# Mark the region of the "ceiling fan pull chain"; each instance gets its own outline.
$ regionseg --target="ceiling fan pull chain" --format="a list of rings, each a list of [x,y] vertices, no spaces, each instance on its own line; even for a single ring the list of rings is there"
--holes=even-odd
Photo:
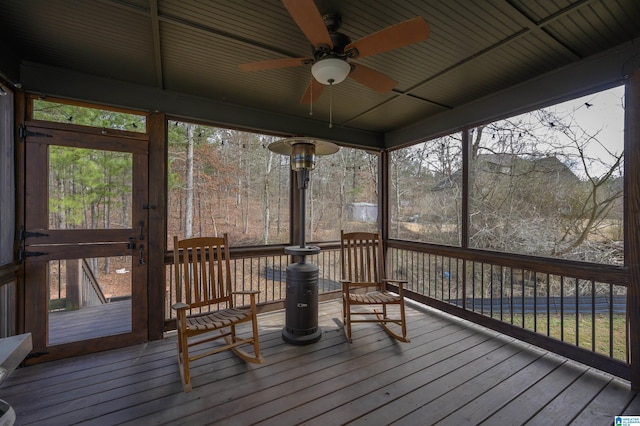
[[[313,114],[313,82],[312,80],[310,87],[310,111],[309,115],[312,116]]]
[[[332,128],[332,96],[333,80],[329,80],[330,85],[329,83],[330,89],[329,88],[330,100],[330,119],[329,128]]]

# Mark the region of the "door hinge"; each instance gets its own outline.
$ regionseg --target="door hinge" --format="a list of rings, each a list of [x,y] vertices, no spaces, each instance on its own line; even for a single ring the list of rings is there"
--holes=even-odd
[[[20,125],[18,130],[18,134],[20,139],[23,140],[27,137],[48,137],[50,138],[54,136],[49,134],[38,132],[28,131],[25,125]]]
[[[18,238],[19,236],[19,241],[23,241],[27,238],[32,237],[45,237],[49,236],[49,234],[42,232],[32,231],[28,231],[23,228],[25,227],[20,227],[19,229],[19,233]]]
[[[49,254],[50,253],[45,252],[31,251],[27,251],[22,248],[18,250],[18,261],[20,262],[24,261],[25,258],[30,257],[34,257],[41,256]]]

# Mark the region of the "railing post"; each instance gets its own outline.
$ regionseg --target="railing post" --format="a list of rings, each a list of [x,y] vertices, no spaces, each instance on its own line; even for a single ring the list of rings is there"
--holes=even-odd
[[[80,259],[66,259],[66,310],[68,311],[80,309],[82,307],[83,291],[81,280],[81,263]]]
[[[624,208],[625,214],[625,262],[629,269],[630,278],[627,293],[628,328],[631,372],[631,386],[633,390],[640,390],[640,70],[633,73],[626,86],[625,101],[625,124],[624,155],[625,204]]]

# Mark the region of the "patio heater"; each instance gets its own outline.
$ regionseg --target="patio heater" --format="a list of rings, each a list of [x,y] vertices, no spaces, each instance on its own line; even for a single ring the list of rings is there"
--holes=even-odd
[[[333,143],[309,138],[289,138],[272,143],[267,147],[273,152],[289,156],[292,170],[296,172],[297,186],[299,191],[299,246],[290,246],[285,248],[285,253],[297,257],[298,261],[287,266],[286,273],[286,296],[285,309],[286,321],[282,333],[282,337],[285,342],[296,345],[304,345],[314,343],[321,339],[322,332],[318,325],[318,266],[305,262],[305,257],[319,253],[320,248],[316,246],[307,246],[305,242],[305,211],[306,207],[305,192],[308,186],[310,170],[314,169],[317,155],[329,155],[338,151],[339,147]]]

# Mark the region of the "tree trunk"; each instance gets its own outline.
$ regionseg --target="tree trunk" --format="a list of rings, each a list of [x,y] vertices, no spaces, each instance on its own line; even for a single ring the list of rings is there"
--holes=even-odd
[[[270,174],[272,166],[272,161],[273,153],[269,150],[266,161],[266,169],[264,181],[263,192],[263,227],[264,243],[265,245],[269,244],[269,236],[270,214],[270,199],[269,195],[270,189],[269,182]]]
[[[185,124],[187,132],[187,146],[186,169],[186,180],[185,185],[186,189],[185,200],[185,238],[189,238],[192,236],[193,228],[193,212],[194,190],[194,140],[195,124]]]

